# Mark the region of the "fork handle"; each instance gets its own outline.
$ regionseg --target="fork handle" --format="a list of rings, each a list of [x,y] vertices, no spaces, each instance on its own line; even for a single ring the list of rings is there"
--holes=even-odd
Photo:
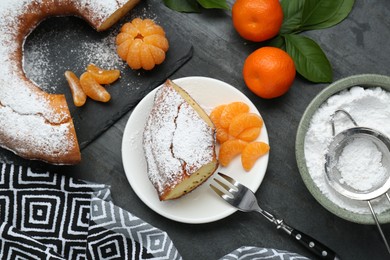
[[[270,213],[258,207],[256,210],[269,220],[271,222],[275,224],[277,229],[280,229],[287,233],[290,237],[290,238],[299,243],[308,249],[313,253],[320,257],[320,259],[333,260],[340,260],[340,259],[335,252],[323,244],[313,238],[298,230],[286,224],[283,219],[279,219]]]
[[[294,240],[298,242],[305,247],[318,256],[322,259],[336,260],[340,260],[336,253],[326,246],[313,238],[298,230],[292,228],[291,230],[290,237]]]

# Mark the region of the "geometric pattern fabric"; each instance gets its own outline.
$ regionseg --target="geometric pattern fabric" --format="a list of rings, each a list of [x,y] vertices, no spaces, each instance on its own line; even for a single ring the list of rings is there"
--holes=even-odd
[[[0,259],[10,260],[19,259],[55,260],[64,259],[80,260],[89,259],[121,260],[140,259],[183,259],[166,233],[154,227],[128,212],[114,205],[111,201],[109,186],[86,182],[62,175],[48,172],[35,171],[27,167],[0,163]],[[222,260],[241,259],[272,259],[307,260],[308,258],[290,252],[272,249],[252,247],[242,247],[221,258]]]
[[[109,186],[91,183],[54,173],[37,171],[27,167],[8,164],[0,164],[0,259],[73,259],[77,260],[92,259],[181,259],[180,255],[166,233],[148,224],[126,211],[114,205],[111,201]]]
[[[1,239],[0,244],[0,253],[1,259],[40,259],[44,260],[48,259],[53,260],[62,259],[66,259],[54,252],[54,250],[41,243],[25,234],[21,232],[14,227],[5,222],[0,224],[0,235]]]
[[[182,259],[166,232],[160,230],[143,221],[137,217],[109,202],[97,198],[93,198],[91,204],[91,215],[87,245],[87,259],[121,259],[125,260],[138,259]]]
[[[245,260],[251,260],[253,259],[262,260],[310,260],[309,258],[302,256],[298,254],[289,252],[288,251],[266,248],[254,247],[248,246],[244,246],[235,250],[229,254],[221,258],[220,260],[238,260],[236,259]]]
[[[1,231],[3,236],[8,235],[8,242],[12,236],[11,230],[20,232],[25,240],[28,237],[45,246],[52,252],[67,259],[85,259],[86,252],[85,247],[88,233],[91,197],[94,193],[103,198],[110,199],[110,191],[106,185],[89,183],[62,175],[48,172],[34,171],[27,167],[18,166],[7,164],[0,164],[0,223],[6,223]],[[10,252],[22,252],[22,243],[17,247],[13,247],[2,238],[0,244],[0,259],[20,259],[9,256]],[[24,252],[29,252],[25,247]],[[18,237],[17,232],[14,237]]]

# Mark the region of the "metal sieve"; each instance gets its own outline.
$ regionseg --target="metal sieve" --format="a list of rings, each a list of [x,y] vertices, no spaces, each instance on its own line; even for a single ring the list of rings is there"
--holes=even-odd
[[[340,194],[346,197],[354,200],[367,201],[369,207],[378,229],[381,236],[390,255],[390,248],[385,237],[375,212],[370,201],[381,196],[385,195],[390,202],[389,194],[387,193],[390,188],[390,139],[379,131],[365,127],[360,127],[348,112],[340,109],[335,111],[331,116],[330,120],[332,127],[332,132],[333,138],[328,147],[328,150],[325,156],[325,166],[326,178],[331,187]],[[337,167],[341,155],[345,147],[357,138],[363,138],[372,142],[382,154],[381,164],[386,170],[385,177],[367,189],[356,189],[343,180],[341,173]],[[343,113],[353,123],[355,127],[344,130],[336,135],[334,120],[335,116],[339,113]]]

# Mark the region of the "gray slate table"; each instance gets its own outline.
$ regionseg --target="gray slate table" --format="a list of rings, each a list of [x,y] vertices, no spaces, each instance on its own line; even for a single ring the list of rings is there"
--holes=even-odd
[[[158,20],[160,12],[169,15],[170,19],[159,22],[177,26],[177,35],[189,40],[194,48],[193,58],[172,75],[172,79],[188,76],[204,76],[219,79],[236,87],[251,99],[262,115],[267,126],[272,151],[264,180],[256,194],[264,207],[285,218],[287,222],[322,241],[337,252],[344,259],[389,259],[375,226],[355,224],[341,219],[324,209],[311,195],[306,188],[299,174],[295,157],[295,136],[301,116],[309,103],[327,84],[313,84],[297,76],[293,86],[287,94],[280,98],[271,100],[263,100],[253,94],[246,88],[241,75],[242,66],[245,58],[260,45],[251,43],[239,37],[232,26],[230,13],[222,11],[207,11],[200,14],[185,14],[174,12],[163,6],[162,1],[148,0],[147,5],[162,5],[156,9],[155,14]],[[112,195],[115,204],[129,211],[153,225],[168,232],[171,238],[184,259],[216,259],[244,245],[275,248],[296,252],[311,258],[317,259],[301,247],[288,239],[284,233],[278,231],[264,219],[255,213],[244,213],[238,212],[222,220],[213,223],[196,225],[177,223],[161,216],[150,209],[138,198],[129,185],[122,165],[121,144],[124,127],[131,113],[131,110],[99,137],[82,150],[82,163],[76,166],[50,167],[50,169],[78,178],[111,185]],[[390,2],[386,0],[357,0],[353,10],[347,20],[332,28],[310,32],[306,34],[319,43],[327,55],[334,69],[334,80],[357,74],[368,73],[390,75]],[[390,236],[390,225],[383,225],[384,232]],[[12,162],[12,160],[3,156],[2,161]]]

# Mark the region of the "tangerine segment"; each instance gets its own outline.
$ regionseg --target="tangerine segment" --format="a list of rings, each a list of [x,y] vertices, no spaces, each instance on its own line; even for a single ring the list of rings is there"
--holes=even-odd
[[[129,66],[133,69],[138,69],[142,68],[142,65],[140,59],[140,53],[142,42],[142,40],[140,39],[134,39],[130,44],[127,55],[126,60]]]
[[[231,121],[234,117],[242,113],[246,113],[249,112],[249,106],[246,104],[242,102],[233,102],[226,105],[226,106],[221,115],[220,119],[220,123],[223,128],[228,128]]]
[[[116,44],[118,44],[122,43],[123,40],[127,38],[133,38],[137,37],[140,33],[138,29],[132,22],[128,22],[123,25],[120,30],[120,34],[117,36],[116,40]],[[124,36],[120,36],[122,33],[127,35],[127,37],[121,38]]]
[[[264,155],[268,152],[270,148],[269,145],[263,142],[252,142],[245,146],[245,147],[242,151],[241,156],[241,160],[243,168],[247,171],[249,171],[254,165],[258,158],[259,158]]]
[[[74,73],[70,71],[66,71],[65,73],[65,77],[69,85],[71,92],[73,100],[75,106],[79,107],[84,105],[86,101],[87,97],[83,90],[82,89],[80,82],[78,78]]]
[[[131,39],[127,39],[121,43],[117,45],[117,53],[120,58],[125,61],[127,60],[127,58],[130,46],[133,42],[133,40]],[[121,34],[117,36],[119,37]]]
[[[160,35],[165,36],[165,33],[162,27],[156,24],[155,23],[153,20],[149,19],[145,19],[143,20],[139,18],[136,18],[139,24],[137,27],[139,31],[142,35],[144,37],[151,35]]]
[[[166,55],[164,50],[153,45],[149,45],[149,49],[153,57],[155,64],[161,64],[165,59]]]
[[[136,39],[128,46],[126,60],[129,66],[133,69],[138,69],[142,68],[146,70],[150,70],[154,68],[154,66],[162,63],[165,59],[165,53],[163,50],[156,47],[152,45],[145,44],[141,39]],[[123,51],[125,52],[127,47],[126,42],[121,45],[124,50],[118,48],[118,53]]]
[[[154,34],[156,35],[150,35],[143,38],[144,42],[147,44],[153,45],[154,46],[164,51],[165,52],[169,49],[169,45],[168,41],[166,37],[162,35]]]
[[[87,96],[97,101],[105,102],[109,101],[111,97],[104,87],[99,84],[94,78],[90,72],[84,72],[80,77],[80,82],[83,90]]]
[[[227,130],[223,128],[219,127],[220,128],[216,128],[216,137],[217,141],[221,144],[227,141],[228,140],[232,139],[232,136],[230,136]]]
[[[261,130],[261,127],[252,127],[244,130],[236,137],[244,141],[251,142],[257,139],[257,138],[260,134]]]
[[[152,53],[150,49],[150,46],[144,43],[141,46],[139,55],[142,66],[145,70],[151,70],[156,64],[155,60]]]
[[[219,152],[219,161],[221,165],[225,167],[226,166],[231,162],[231,160],[242,152],[248,143],[244,141],[237,139],[231,139],[233,140],[228,140],[225,142],[221,144]]]
[[[87,71],[92,74],[92,75],[96,81],[100,84],[110,84],[116,81],[120,76],[120,71],[118,70],[106,70],[96,66],[97,65],[91,64],[90,63],[87,67]]]
[[[121,33],[117,35],[116,40],[116,45],[119,46],[123,43],[129,40],[129,39],[133,39],[137,36],[138,32],[133,32],[135,33]]]
[[[216,128],[220,128],[220,118],[222,113],[226,106],[226,105],[223,104],[216,107],[211,111],[210,116],[209,116],[211,120],[214,124]]]
[[[258,115],[254,113],[243,113],[234,117],[231,122],[229,126],[229,131],[228,129],[229,134],[235,137],[236,137],[246,129],[254,127],[258,127],[262,128],[263,122],[262,118]]]

